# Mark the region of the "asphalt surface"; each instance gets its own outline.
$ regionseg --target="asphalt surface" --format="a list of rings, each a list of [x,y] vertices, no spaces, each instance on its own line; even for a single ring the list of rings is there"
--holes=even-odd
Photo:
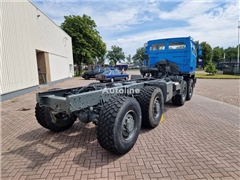
[[[1,142],[2,146],[1,153],[1,179],[97,179],[213,179],[240,179],[239,168],[240,170],[240,151],[239,135],[240,131],[239,126],[240,114],[239,99],[239,80],[209,80],[199,79],[195,88],[193,98],[181,107],[174,106],[170,103],[165,104],[164,122],[152,130],[142,128],[141,132],[135,145],[130,152],[122,156],[115,155],[101,148],[97,141],[96,136],[95,127],[92,123],[86,124],[76,121],[72,127],[64,132],[54,133],[40,126],[37,122],[34,115],[34,109],[36,101],[35,92],[24,95],[1,103],[1,123],[2,131]],[[81,78],[75,78],[39,90],[41,91],[56,87],[65,88],[85,85],[97,81],[93,80],[86,81]]]

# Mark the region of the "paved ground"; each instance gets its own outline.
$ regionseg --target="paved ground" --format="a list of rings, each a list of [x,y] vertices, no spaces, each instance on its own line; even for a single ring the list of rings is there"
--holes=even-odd
[[[34,118],[35,92],[1,103],[2,113],[2,144],[1,173],[2,179],[97,179],[212,179],[240,179],[239,168],[240,168],[239,159],[240,155],[239,138],[239,101],[236,96],[239,96],[239,80],[198,80],[193,98],[181,107],[175,107],[170,104],[165,104],[165,121],[156,128],[152,130],[142,128],[141,133],[134,147],[128,154],[121,156],[117,156],[110,153],[101,148],[96,139],[95,126],[91,124],[86,125],[77,121],[69,130],[59,133],[53,133],[41,127]],[[73,87],[83,85],[92,81],[85,81],[80,78],[75,78],[50,87]],[[235,92],[235,96],[230,94]]]
[[[196,93],[199,95],[200,95],[213,99],[231,104],[240,107],[240,80],[234,79],[223,80],[221,79],[211,79],[207,80],[203,79],[198,79],[197,82],[195,92]]]

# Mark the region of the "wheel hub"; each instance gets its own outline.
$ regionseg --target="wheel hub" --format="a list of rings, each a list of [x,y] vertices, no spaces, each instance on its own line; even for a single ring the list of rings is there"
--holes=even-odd
[[[153,106],[154,112],[154,117],[158,116],[158,115],[160,112],[160,105],[159,100],[160,99],[156,98],[154,100],[154,108]]]
[[[131,119],[128,119],[126,123],[126,129],[129,133],[130,132],[133,130],[134,126],[134,121],[131,117]]]
[[[182,97],[183,101],[186,97],[187,93],[187,86],[186,84],[183,88]]]
[[[61,113],[56,112],[52,110],[51,112],[50,110],[50,115],[54,123],[59,124],[66,122],[68,120],[68,116],[65,115]]]
[[[128,138],[133,131],[134,129],[134,125],[135,125],[133,116],[129,113],[127,114],[126,114],[124,118],[122,130],[123,136],[125,139]]]
[[[190,87],[190,93],[189,91],[191,97],[193,90],[193,84],[191,84]]]

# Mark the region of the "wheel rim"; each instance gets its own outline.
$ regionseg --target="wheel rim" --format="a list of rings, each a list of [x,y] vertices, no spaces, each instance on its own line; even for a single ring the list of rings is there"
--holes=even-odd
[[[183,101],[186,97],[187,93],[187,85],[186,82],[183,88],[182,95],[182,96]]]
[[[155,119],[158,117],[161,112],[161,107],[160,103],[161,105],[159,97],[157,97],[154,99],[153,106],[153,115]]]
[[[136,114],[132,111],[128,111],[125,115],[123,119],[121,131],[122,133],[122,137],[125,141],[129,141],[134,136],[136,127]]]
[[[114,82],[114,80],[115,79],[111,78],[111,82]]]
[[[191,98],[193,91],[193,83],[192,84],[191,82],[189,91],[189,95]]]
[[[57,113],[57,114],[53,112],[55,111],[50,111],[50,115],[53,123],[57,124],[58,125],[64,125],[68,123],[69,121],[69,117],[68,116],[63,114],[64,113]]]

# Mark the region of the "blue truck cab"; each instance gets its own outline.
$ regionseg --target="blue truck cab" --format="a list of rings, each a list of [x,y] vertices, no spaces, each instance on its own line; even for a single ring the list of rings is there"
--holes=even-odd
[[[144,44],[145,49],[145,53],[143,56],[144,62],[143,60],[143,65],[140,69],[141,74],[144,78],[145,76],[157,79],[161,79],[164,81],[168,82],[172,81],[172,85],[175,82],[180,82],[180,89],[176,93],[178,94],[173,94],[173,98],[172,100],[174,104],[182,105],[185,101],[191,99],[196,82],[195,73],[197,63],[197,59],[202,53],[202,49],[199,44],[197,50],[197,45],[193,38],[189,36],[190,37],[184,37],[170,38],[151,40]],[[167,92],[170,93],[171,91]]]
[[[148,63],[146,59],[145,59],[143,64],[146,66],[152,67],[157,63],[158,63],[163,60],[166,60],[177,65],[180,70],[180,74],[183,75],[190,74],[194,74],[196,69],[197,57],[197,53],[196,44],[193,38],[189,36],[190,37],[185,37],[169,38],[163,39],[151,40],[144,44],[145,48],[145,54],[148,55]],[[199,52],[201,53],[201,49],[199,49],[200,51]]]

